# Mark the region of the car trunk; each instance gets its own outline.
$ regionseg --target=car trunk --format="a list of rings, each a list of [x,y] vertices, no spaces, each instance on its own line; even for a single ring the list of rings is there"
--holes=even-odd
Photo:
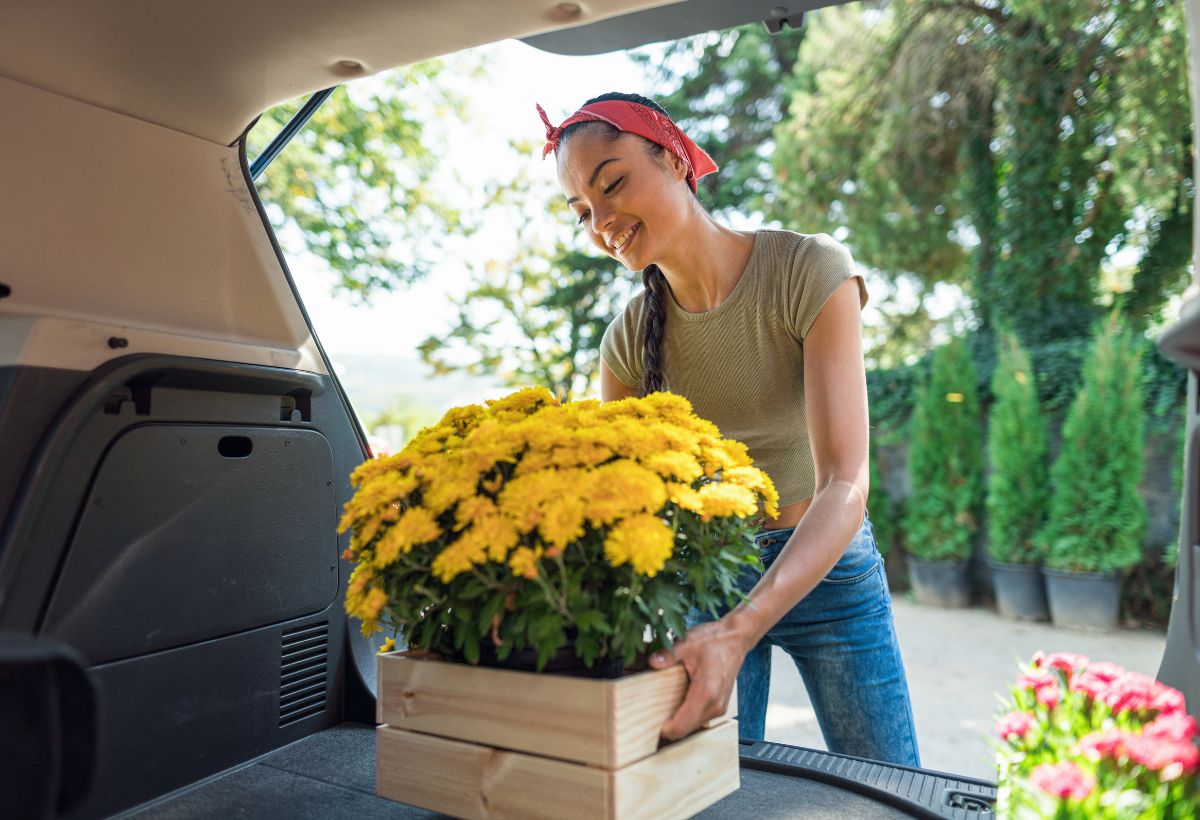
[[[1,155],[0,242],[0,687],[0,815],[86,818],[128,811],[144,816],[278,817],[421,816],[427,813],[374,796],[374,648],[345,616],[341,603],[351,566],[340,558],[348,537],[335,534],[338,512],[352,493],[347,476],[366,454],[363,435],[306,315],[249,175],[238,113],[329,84],[328,70],[299,67],[294,80],[268,82],[268,70],[223,89],[216,62],[187,66],[192,51],[172,44],[179,20],[125,42],[117,14],[92,24],[55,20],[56,4],[15,3],[0,15],[0,105],[6,114]],[[986,782],[763,742],[742,744],[742,788],[705,812],[705,817],[985,816],[995,789]],[[1163,351],[1189,370],[1188,447],[1176,598],[1161,677],[1187,694],[1193,714],[1200,694],[1198,576],[1197,438],[1200,306],[1194,299],[1162,340]],[[371,33],[370,15],[395,15],[396,5],[357,0],[358,15],[306,5],[284,26],[247,26],[238,6],[215,4],[211,16],[254,32],[236,70],[253,70],[255,37],[268,57],[294,59],[297,18],[309,20],[332,59],[353,31],[329,30],[334,15],[356,24],[372,71],[424,54],[390,52],[389,32],[415,39],[402,15]],[[795,11],[758,8],[713,2],[663,7],[650,17],[531,42],[570,53],[606,38],[627,47],[638,29],[666,37],[752,18],[799,21]],[[511,21],[489,4],[458,4],[466,24],[420,45],[438,53],[505,35],[539,34],[560,24],[529,2]],[[78,45],[79,60],[57,64],[51,43]],[[153,18],[151,5],[121,4],[132,19]],[[613,15],[649,4],[623,1],[599,5]],[[224,92],[238,100],[231,110],[208,104]],[[158,83],[152,68],[168,61],[173,77]],[[145,66],[136,65],[142,40],[152,41]],[[181,104],[191,94],[207,101],[193,110]]]

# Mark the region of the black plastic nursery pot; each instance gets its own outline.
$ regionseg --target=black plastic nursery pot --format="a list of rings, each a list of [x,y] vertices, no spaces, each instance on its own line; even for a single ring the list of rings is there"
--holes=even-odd
[[[1050,611],[1055,626],[1091,631],[1113,631],[1118,623],[1120,596],[1120,578],[1114,574],[1064,571],[1043,568]]]
[[[949,608],[961,608],[970,605],[970,587],[968,569],[969,564],[965,561],[928,561],[908,556],[908,562],[912,589],[917,602],[925,605]]]
[[[1047,621],[1050,617],[1044,579],[1039,565],[1007,563],[988,560],[988,566],[991,571],[997,607],[1000,614],[1010,619],[1034,621]]]

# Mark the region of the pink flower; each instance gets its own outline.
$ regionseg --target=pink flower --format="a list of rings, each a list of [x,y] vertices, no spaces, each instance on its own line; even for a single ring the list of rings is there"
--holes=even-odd
[[[1198,728],[1196,722],[1190,715],[1179,713],[1164,713],[1146,726],[1143,732],[1145,736],[1179,743],[1191,741],[1197,733]]]
[[[1089,663],[1087,657],[1076,653],[1058,652],[1047,654],[1037,651],[1032,658],[1032,667],[1042,669],[1058,669],[1069,679],[1075,673],[1083,670]]]
[[[1078,751],[1093,761],[1098,761],[1103,758],[1117,759],[1124,755],[1124,741],[1126,737],[1126,733],[1118,729],[1109,729],[1091,733],[1080,739],[1077,746]]]
[[[1038,703],[1048,709],[1052,709],[1061,701],[1061,691],[1058,685],[1056,685],[1040,688],[1036,690],[1035,697]]]
[[[1126,753],[1131,760],[1159,773],[1162,780],[1172,780],[1195,770],[1200,762],[1200,750],[1190,742],[1178,742],[1146,735],[1128,735],[1124,741]]]
[[[1101,699],[1117,714],[1130,711],[1139,712],[1150,708],[1159,692],[1160,686],[1155,679],[1136,672],[1126,672],[1126,674],[1113,681],[1101,695]]]
[[[1036,723],[1034,716],[1027,712],[1017,710],[1011,712],[1000,719],[996,725],[996,732],[1002,739],[1009,740],[1014,736],[1022,739]]]
[[[1075,764],[1068,761],[1056,764],[1048,763],[1041,764],[1033,770],[1030,779],[1033,785],[1048,794],[1061,798],[1080,800],[1087,797],[1092,791],[1095,785],[1095,778],[1083,771]]]
[[[1036,671],[1017,677],[1017,686],[1034,692],[1038,703],[1048,708],[1053,708],[1061,699],[1058,677],[1052,673],[1044,671]]]
[[[1179,690],[1159,683],[1150,705],[1151,709],[1157,710],[1160,715],[1186,713],[1186,706],[1184,696]]]

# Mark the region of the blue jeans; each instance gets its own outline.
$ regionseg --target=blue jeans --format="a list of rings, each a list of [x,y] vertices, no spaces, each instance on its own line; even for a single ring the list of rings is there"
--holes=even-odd
[[[747,654],[737,679],[739,735],[752,739],[763,739],[771,671],[771,646],[780,646],[793,658],[806,687],[829,751],[916,767],[920,765],[917,741],[906,679],[893,624],[891,598],[869,516],[864,521],[836,565],[816,587],[771,628],[761,642]],[[765,567],[771,566],[795,528],[761,531],[754,537]],[[758,571],[747,569],[738,582],[747,593],[762,577]],[[710,614],[693,611],[689,620],[694,624],[713,619]]]

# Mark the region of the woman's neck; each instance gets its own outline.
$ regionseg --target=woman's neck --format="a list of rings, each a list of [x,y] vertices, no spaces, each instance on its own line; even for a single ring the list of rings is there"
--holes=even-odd
[[[744,272],[754,243],[754,235],[721,226],[704,211],[698,209],[695,221],[680,232],[681,240],[671,254],[659,263],[659,267],[665,276],[675,300],[685,312],[700,313],[714,309],[730,295]]]

